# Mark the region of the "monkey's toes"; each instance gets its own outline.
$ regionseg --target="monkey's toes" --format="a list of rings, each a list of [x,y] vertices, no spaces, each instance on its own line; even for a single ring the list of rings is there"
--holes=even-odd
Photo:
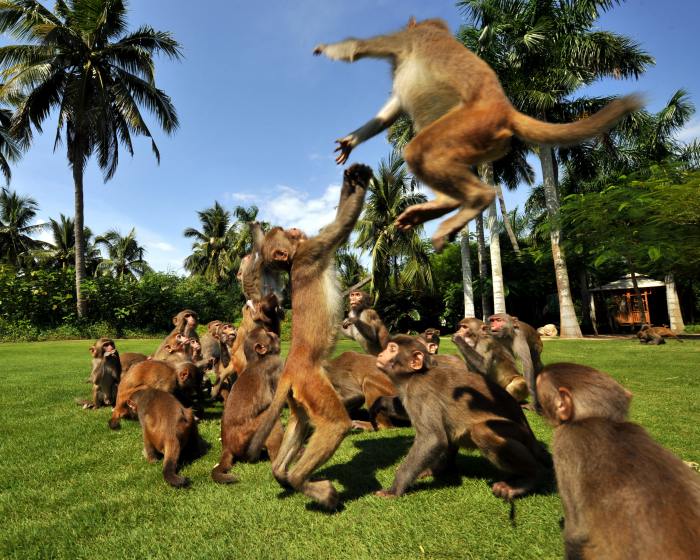
[[[397,497],[391,490],[381,489],[383,490],[376,491],[374,494],[375,496],[383,498],[395,498]]]
[[[510,501],[515,498],[525,495],[532,489],[533,485],[531,482],[524,482],[521,484],[510,484],[504,481],[494,483],[492,487],[492,491],[494,495],[507,501]]]

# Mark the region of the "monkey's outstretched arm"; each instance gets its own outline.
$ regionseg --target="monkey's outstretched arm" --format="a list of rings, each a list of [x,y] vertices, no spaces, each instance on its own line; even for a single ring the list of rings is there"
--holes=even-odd
[[[395,34],[378,36],[366,39],[349,38],[340,42],[328,44],[319,44],[314,49],[313,54],[318,55],[325,54],[329,59],[350,62],[366,57],[379,58],[395,58],[409,46],[405,36],[400,32]]]
[[[400,115],[402,111],[401,105],[398,96],[393,95],[380,110],[377,115],[362,126],[344,137],[337,140],[338,146],[335,151],[340,152],[336,158],[336,162],[341,165],[346,162],[351,152],[356,146],[381,132],[393,124]]]
[[[455,335],[452,340],[458,348],[468,365],[477,372],[483,375],[487,375],[487,366],[483,357],[478,352],[468,345],[462,337]]]

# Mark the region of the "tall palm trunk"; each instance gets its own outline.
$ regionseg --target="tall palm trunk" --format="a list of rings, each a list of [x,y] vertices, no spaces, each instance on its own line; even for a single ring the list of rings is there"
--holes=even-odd
[[[541,145],[538,150],[542,169],[545,197],[548,216],[550,224],[550,236],[560,312],[560,337],[565,338],[582,338],[581,330],[576,315],[571,294],[570,285],[564,252],[560,244],[561,238],[561,228],[559,222],[560,207],[557,182],[555,171],[554,155],[551,146]]]
[[[460,238],[460,248],[463,286],[464,304],[464,317],[475,317],[475,311],[472,280],[472,274],[470,257],[469,234],[469,223],[463,229]]]
[[[680,332],[684,331],[684,322],[682,316],[678,295],[676,290],[674,278],[673,274],[668,274],[665,276],[667,308],[670,322],[670,328],[676,332]]]
[[[491,271],[493,298],[493,307],[495,313],[506,313],[504,289],[504,282],[502,268],[500,245],[500,239],[498,234],[497,209],[495,199],[489,207],[488,224],[490,239],[489,247],[490,251]],[[493,165],[490,163],[483,165],[480,169],[482,180],[497,190],[494,182]]]
[[[488,265],[486,257],[486,250],[483,220],[483,212],[476,219],[477,243],[477,251],[479,267],[479,274],[481,289],[482,319],[485,320],[493,313],[491,302],[487,292]]]
[[[81,285],[86,276],[85,255],[84,218],[83,185],[83,167],[74,163],[72,167],[74,183],[75,213],[74,225],[75,247],[75,266],[76,296],[77,312],[78,318],[83,318],[86,313],[86,302],[82,294]]]
[[[509,238],[514,251],[520,257],[520,250],[518,242],[513,230],[509,215],[508,214],[502,189],[500,184],[496,184],[495,187],[505,230]]]

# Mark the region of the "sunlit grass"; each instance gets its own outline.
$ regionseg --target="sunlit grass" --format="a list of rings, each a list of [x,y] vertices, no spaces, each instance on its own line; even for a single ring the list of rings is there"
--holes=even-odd
[[[515,528],[509,522],[509,507],[490,495],[490,483],[498,473],[476,453],[461,452],[458,464],[461,477],[446,481],[422,480],[406,497],[391,501],[375,498],[372,491],[390,485],[396,468],[412,442],[412,429],[350,435],[317,475],[331,478],[341,493],[345,507],[336,514],[320,513],[302,495],[285,493],[272,478],[268,462],[233,467],[241,482],[231,486],[218,486],[208,476],[219,457],[219,406],[208,409],[199,431],[212,446],[207,455],[182,469],[192,481],[192,489],[176,491],[163,481],[160,465],[149,465],[141,455],[141,435],[138,423],[126,421],[116,433],[106,428],[110,410],[84,411],[74,404],[74,397],[88,397],[89,341],[0,344],[0,558],[538,558],[562,558],[563,552],[559,529],[560,501],[556,494],[536,494],[518,501]],[[632,340],[590,341],[547,340],[543,362],[575,361],[608,371],[633,392],[632,419],[645,427],[651,435],[685,460],[700,462],[700,341],[670,342],[663,346],[643,346]],[[158,343],[153,340],[118,340],[119,350],[151,352]],[[527,413],[537,437],[549,444],[552,431],[537,417]],[[350,341],[340,341],[337,352],[357,347]],[[444,340],[441,352],[455,352],[453,345]]]

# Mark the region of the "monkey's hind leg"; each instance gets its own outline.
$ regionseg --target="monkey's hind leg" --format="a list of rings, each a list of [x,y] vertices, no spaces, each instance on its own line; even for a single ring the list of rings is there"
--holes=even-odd
[[[272,458],[272,467],[273,475],[280,485],[286,488],[290,487],[287,473],[289,464],[296,458],[307,434],[309,425],[308,417],[302,407],[295,401],[293,397],[289,397],[288,401],[290,412],[289,420],[280,446],[276,453],[276,457]]]

